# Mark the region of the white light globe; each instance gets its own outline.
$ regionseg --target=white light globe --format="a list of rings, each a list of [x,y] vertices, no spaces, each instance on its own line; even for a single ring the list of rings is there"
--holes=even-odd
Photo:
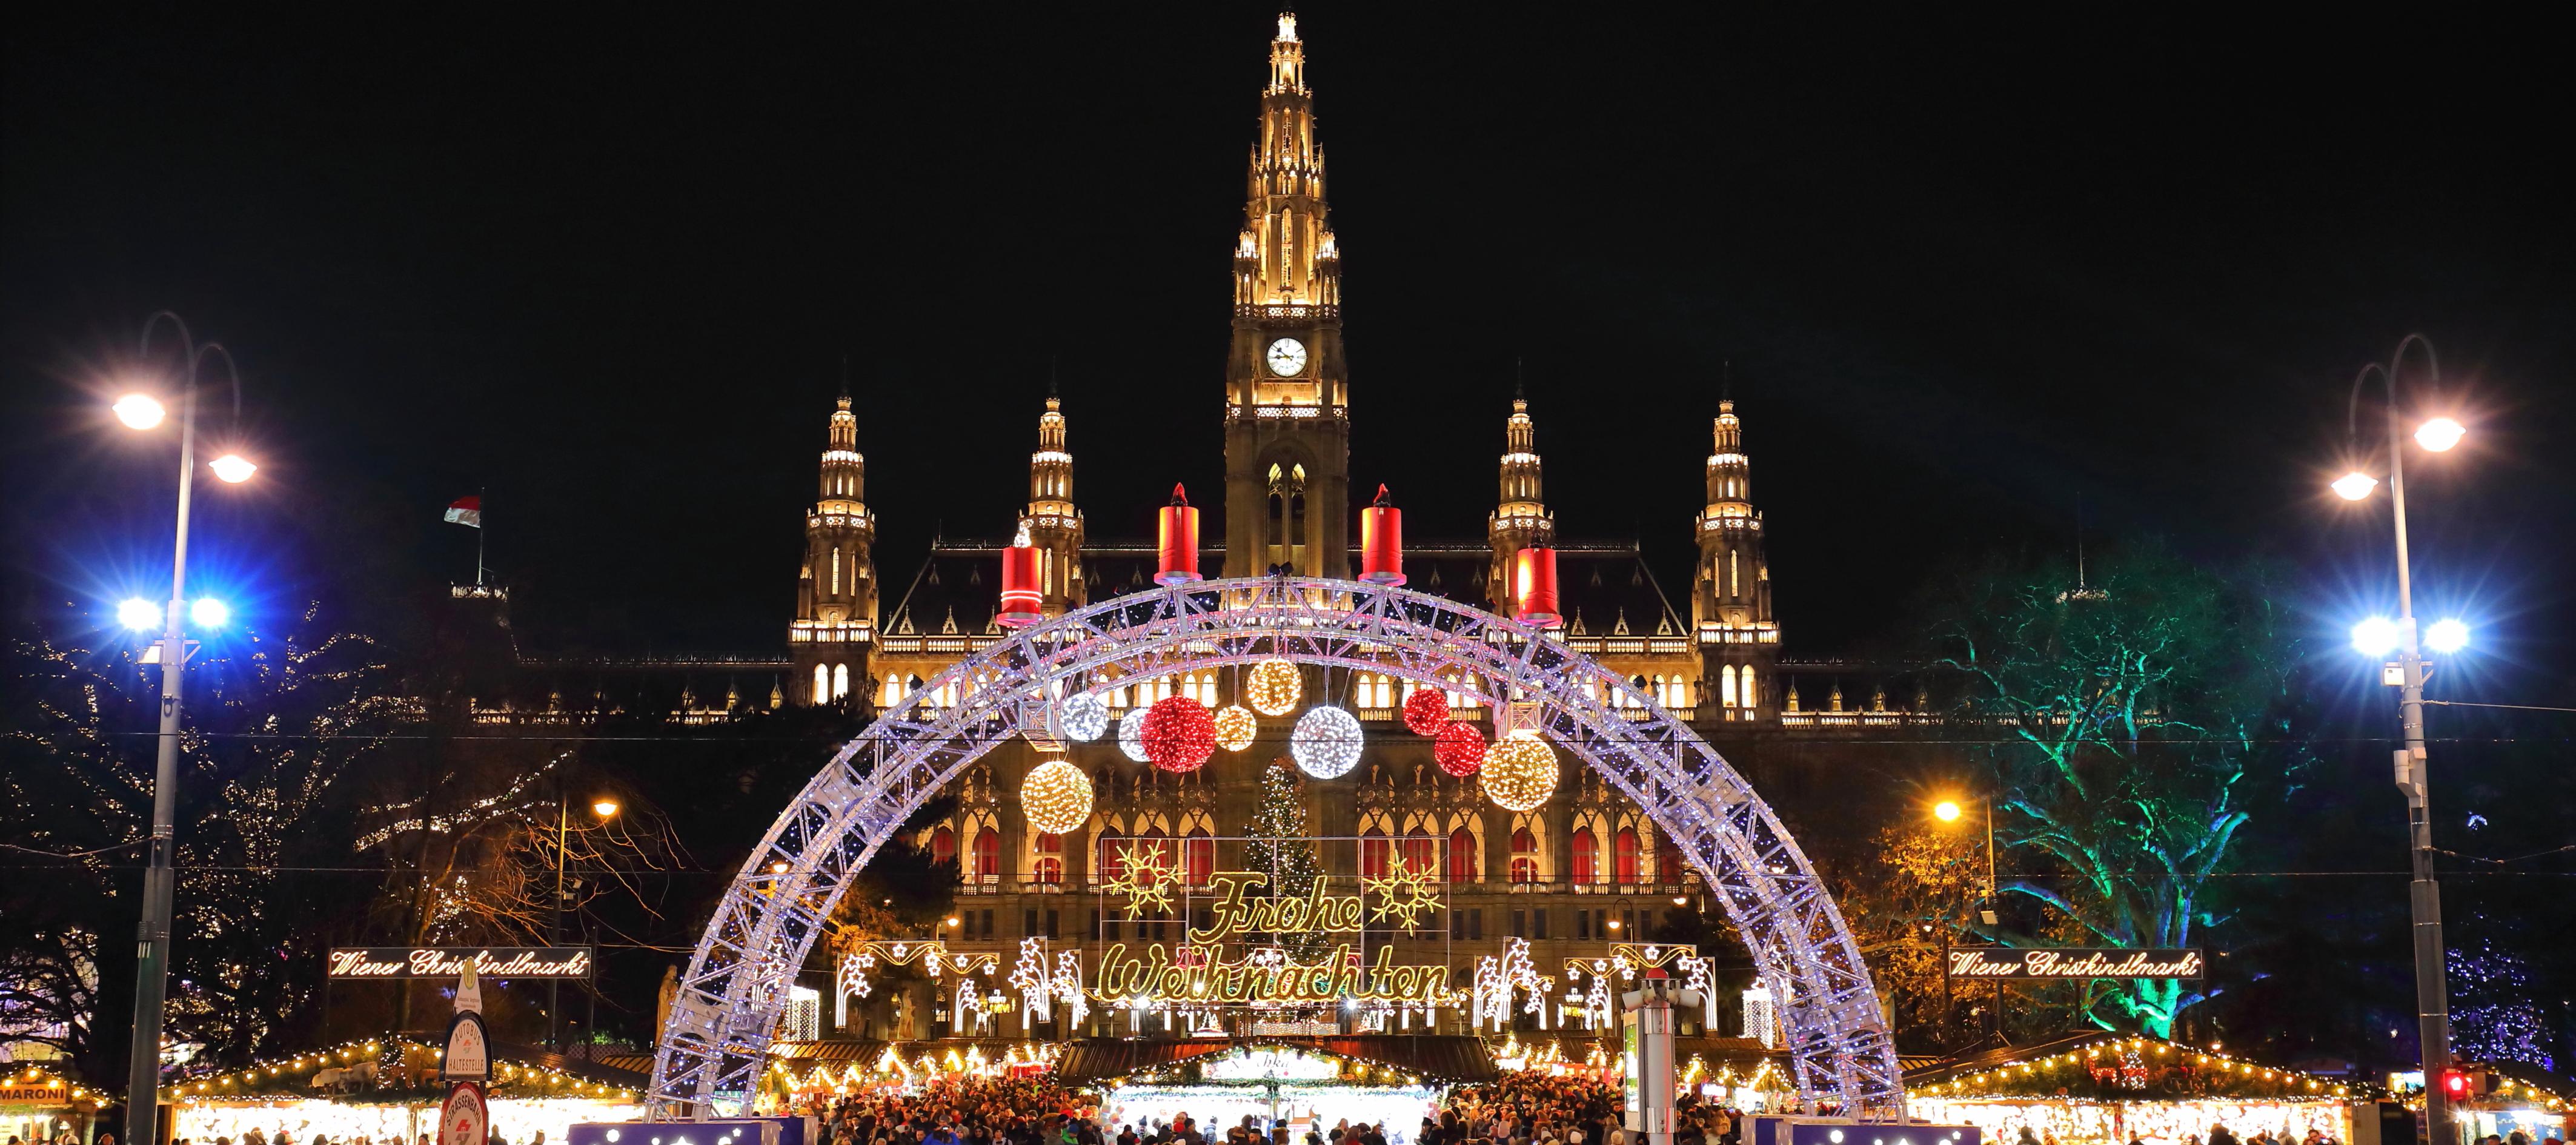
[[[128,427],[136,429],[149,429],[158,425],[165,416],[164,408],[156,399],[138,393],[125,395],[115,402],[111,408],[120,421]]]
[[[2444,619],[2431,624],[2426,631],[2425,640],[2428,647],[2437,652],[2447,654],[2456,652],[2466,647],[2469,641],[2469,630],[2465,623],[2457,619]]]
[[[1117,737],[1120,748],[1132,761],[1142,763],[1151,761],[1142,739],[1146,713],[1150,710],[1148,706],[1138,706],[1130,709],[1127,715],[1120,719],[1117,728]]]
[[[2432,419],[2422,424],[2416,433],[2416,439],[2423,448],[2435,452],[2447,451],[2457,445],[2465,435],[2465,428],[2456,420],[2446,417]]]
[[[218,478],[227,483],[237,484],[247,480],[258,470],[255,464],[237,454],[227,453],[208,463]]]
[[[2366,656],[2385,657],[2394,651],[2400,643],[2400,630],[2394,622],[2384,617],[2371,617],[2354,625],[2351,634],[2353,647]]]
[[[1056,714],[1058,729],[1068,738],[1077,742],[1090,742],[1096,740],[1107,731],[1109,720],[1108,706],[1097,696],[1090,693],[1075,693],[1058,702]]]
[[[2339,496],[2348,501],[2358,501],[2369,497],[2378,483],[2375,478],[2356,470],[2341,477],[2330,483],[2330,488]]]
[[[160,623],[162,618],[162,610],[151,602],[138,598],[130,598],[119,603],[117,610],[117,617],[120,624],[127,628],[139,631],[149,629]]]
[[[1334,705],[1320,705],[1311,709],[1297,721],[1291,735],[1291,755],[1301,770],[1316,779],[1333,779],[1348,773],[1358,762],[1363,742],[1361,724],[1347,711]]]
[[[229,609],[221,600],[211,597],[203,597],[192,602],[190,609],[191,620],[197,627],[205,629],[220,628],[229,622]]]

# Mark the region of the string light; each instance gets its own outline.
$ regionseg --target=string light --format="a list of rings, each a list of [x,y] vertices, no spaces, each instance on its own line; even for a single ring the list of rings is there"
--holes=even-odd
[[[1284,715],[1295,709],[1300,701],[1302,692],[1302,674],[1296,665],[1286,660],[1272,659],[1256,664],[1246,676],[1243,686],[1243,698],[1248,705],[1262,714],[1276,716]]]
[[[1090,742],[1096,740],[1107,731],[1109,723],[1109,708],[1097,695],[1085,691],[1066,696],[1057,706],[1057,726],[1064,736],[1076,742]]]
[[[1212,714],[1197,699],[1184,695],[1174,695],[1158,701],[1148,710],[1140,731],[1140,738],[1148,759],[1158,768],[1177,773],[1193,771],[1204,765],[1212,755],[1216,745],[1216,733]]]
[[[1444,690],[1424,687],[1416,689],[1402,704],[1402,719],[1406,727],[1415,734],[1428,737],[1438,735],[1452,723],[1448,697]]]
[[[1228,705],[1214,714],[1213,729],[1217,746],[1229,752],[1242,752],[1253,743],[1258,730],[1258,717],[1249,709],[1239,705]]]
[[[1094,805],[1094,789],[1089,776],[1066,761],[1059,759],[1044,763],[1030,771],[1022,786],[1022,806],[1029,825],[1042,834],[1059,835],[1071,832],[1088,821]]]
[[[1144,745],[1143,734],[1148,708],[1138,707],[1130,710],[1119,722],[1117,728],[1117,739],[1122,752],[1133,761],[1141,763],[1150,762],[1150,757]]]
[[[1311,709],[1297,721],[1291,736],[1291,756],[1302,771],[1318,779],[1333,779],[1348,773],[1359,761],[1363,740],[1362,729],[1356,718],[1340,707],[1327,704]]]
[[[1525,736],[1512,736],[1499,741],[1486,751],[1479,779],[1487,798],[1504,810],[1518,812],[1531,811],[1544,804],[1553,793],[1559,778],[1559,764],[1553,749],[1541,739]]]
[[[1437,729],[1433,752],[1436,763],[1445,773],[1454,777],[1463,777],[1477,773],[1486,758],[1487,747],[1482,734],[1473,725],[1460,721],[1450,721]],[[1440,693],[1426,691],[1416,695],[1436,695]]]

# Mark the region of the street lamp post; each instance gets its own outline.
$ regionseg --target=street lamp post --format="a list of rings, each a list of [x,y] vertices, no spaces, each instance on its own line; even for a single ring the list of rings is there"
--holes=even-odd
[[[180,458],[171,596],[166,609],[159,658],[162,674],[153,793],[153,815],[137,939],[137,980],[127,1099],[126,1142],[145,1145],[157,1139],[158,1081],[174,899],[175,793],[186,641],[183,620],[187,615],[184,593],[194,467],[194,427],[198,369],[208,357],[221,357],[232,386],[237,418],[240,400],[239,374],[227,350],[215,342],[197,346],[179,316],[164,310],[148,319],[142,335],[142,356],[150,358],[153,332],[165,318],[176,329],[186,368],[180,415]],[[159,404],[141,395],[130,395],[117,402],[116,414],[129,426],[146,430],[160,421]],[[256,466],[228,453],[215,464],[218,477],[232,484],[248,478]]]
[[[2410,347],[2421,344],[2432,380],[2439,382],[2438,360],[2431,343],[2418,333],[2406,336],[2387,365],[2367,364],[2355,378],[2348,405],[2348,435],[2357,439],[2358,409],[2363,387],[2374,371],[2382,376],[2387,393],[2386,418],[2399,615],[2394,631],[2402,747],[2394,753],[2394,779],[2407,800],[2412,864],[2410,895],[2428,1141],[2433,1145],[2451,1145],[2449,1103],[2437,1083],[2450,1062],[2445,959],[2428,808],[2428,773],[2422,690],[2427,674],[2411,598],[2411,576],[2403,466],[2403,442],[2397,393],[2399,371]],[[2447,450],[2461,438],[2458,422],[2438,417],[2417,433],[2418,443],[2435,452]],[[2356,470],[2334,483],[2335,491],[2348,500],[2361,500],[2371,492],[2369,476]]]

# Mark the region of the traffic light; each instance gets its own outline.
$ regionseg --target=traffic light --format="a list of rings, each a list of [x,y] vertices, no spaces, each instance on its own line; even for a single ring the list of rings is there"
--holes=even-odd
[[[2457,1070],[2450,1070],[2443,1073],[2440,1080],[2443,1094],[2447,1100],[2456,1101],[2466,1100],[2471,1095],[2473,1088],[2473,1081],[2467,1073]]]

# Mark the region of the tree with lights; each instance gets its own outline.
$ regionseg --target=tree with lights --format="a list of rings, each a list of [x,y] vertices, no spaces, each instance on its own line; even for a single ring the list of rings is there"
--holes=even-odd
[[[1959,581],[1935,607],[1930,631],[1934,664],[1958,685],[1956,724],[1984,737],[1995,801],[2000,893],[2040,907],[2037,918],[1964,928],[1988,940],[2016,946],[2063,944],[2045,931],[2064,921],[2090,944],[2124,948],[2180,948],[2227,919],[2211,891],[2243,829],[2292,789],[2308,757],[2294,729],[2293,679],[2300,652],[2262,570],[2212,571],[2148,544],[2094,562],[2092,578],[2059,562],[1988,567]],[[2180,1012],[2207,999],[2191,982],[2151,979],[2092,982],[2086,988],[2082,1011],[2099,1025],[2169,1037]]]
[[[1273,759],[1265,772],[1263,793],[1247,833],[1252,837],[1245,850],[1247,867],[1270,876],[1271,894],[1282,896],[1302,895],[1322,873],[1314,848],[1301,782],[1293,769],[1282,759]],[[1322,935],[1308,934],[1282,936],[1282,944],[1298,959],[1309,960],[1323,952]]]
[[[2513,944],[2497,944],[2487,918],[2473,917],[2470,926],[2484,931],[2474,946],[2455,946],[2447,951],[2447,980],[2454,999],[2451,1010],[2454,1051],[2471,1060],[2521,1062],[2553,1070],[2552,1033],[2529,967]]]

